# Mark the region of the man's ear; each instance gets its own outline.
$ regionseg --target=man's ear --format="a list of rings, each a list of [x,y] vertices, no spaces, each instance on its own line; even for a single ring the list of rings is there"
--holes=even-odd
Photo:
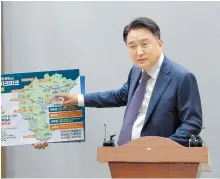
[[[161,40],[159,40],[159,45],[161,49],[163,46],[163,41]]]

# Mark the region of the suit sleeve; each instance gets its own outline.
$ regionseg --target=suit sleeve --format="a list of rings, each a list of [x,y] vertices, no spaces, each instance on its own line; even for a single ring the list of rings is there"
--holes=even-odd
[[[176,131],[174,135],[170,136],[170,140],[171,139],[179,143],[184,146],[189,146],[189,140],[192,134],[193,135],[199,135],[202,129],[203,122],[202,119],[202,110],[200,96],[198,87],[197,82],[195,76],[191,73],[186,73],[181,78],[178,91],[177,106],[179,118],[180,119],[179,126]]]
[[[127,81],[121,88],[117,90],[113,90],[101,92],[92,93],[86,94],[84,95],[84,99],[85,107],[94,107],[98,108],[113,107],[117,107],[126,106],[127,104],[130,79],[133,67],[132,68],[129,73]]]

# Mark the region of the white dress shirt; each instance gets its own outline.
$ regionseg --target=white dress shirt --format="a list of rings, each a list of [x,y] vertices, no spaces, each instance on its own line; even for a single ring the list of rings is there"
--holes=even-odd
[[[137,119],[134,124],[133,127],[132,131],[132,135],[131,139],[135,139],[140,137],[140,135],[145,119],[145,118],[150,100],[154,87],[154,86],[156,82],[159,71],[164,59],[164,55],[162,52],[161,55],[157,63],[150,71],[146,71],[149,75],[150,76],[147,82],[145,96],[144,94],[144,99],[142,103],[142,105],[139,112]],[[84,98],[82,94],[81,93],[78,97],[78,106],[84,106]]]

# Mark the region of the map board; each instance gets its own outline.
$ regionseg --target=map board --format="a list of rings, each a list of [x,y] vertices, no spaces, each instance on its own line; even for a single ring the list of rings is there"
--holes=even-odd
[[[85,77],[80,75],[79,69],[69,69],[71,70],[48,71],[24,73],[6,74],[1,75],[1,140],[2,146],[9,146],[31,144],[41,141],[53,142],[72,141],[80,141],[84,140],[85,132],[85,107],[71,106],[65,108],[62,104],[63,99],[55,97],[56,94],[71,93],[78,93],[85,94]]]

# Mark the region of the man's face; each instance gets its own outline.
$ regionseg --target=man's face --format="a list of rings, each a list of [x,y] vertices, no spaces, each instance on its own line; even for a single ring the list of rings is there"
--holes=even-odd
[[[134,64],[135,64],[140,68],[144,70],[149,70],[156,64],[160,57],[160,55],[162,51],[162,46],[163,44],[161,40],[160,40],[155,36],[148,30],[143,28],[140,28],[131,30],[130,31],[127,36],[127,45],[129,54]]]

